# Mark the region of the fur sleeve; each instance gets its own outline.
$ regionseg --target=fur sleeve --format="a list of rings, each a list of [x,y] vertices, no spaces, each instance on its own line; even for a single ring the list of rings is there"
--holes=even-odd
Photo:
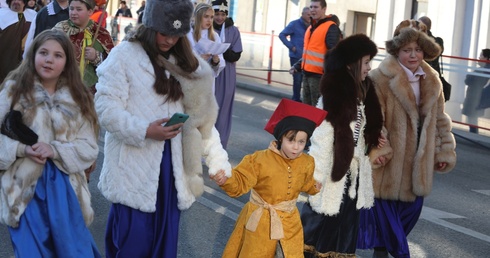
[[[220,170],[224,170],[227,177],[231,177],[231,165],[228,161],[228,157],[227,153],[223,148],[221,144],[219,134],[217,130],[213,126],[211,137],[208,139],[203,139],[202,143],[203,145],[203,156],[205,159],[206,164],[209,168],[208,172],[210,175],[214,175]]]
[[[131,48],[129,44],[134,44],[136,43],[123,42],[112,50],[110,57],[103,62],[97,69],[97,74],[99,77],[96,87],[98,92],[95,95],[95,106],[101,127],[107,130],[124,143],[134,146],[143,147],[147,129],[151,121],[147,121],[140,116],[134,115],[127,110],[130,89],[129,77],[136,78],[144,76],[136,74],[142,71],[133,69],[125,60],[139,60],[143,57],[139,53],[135,53],[135,49]],[[144,108],[142,103],[140,108]]]
[[[441,91],[438,100],[438,112],[436,125],[438,134],[436,138],[435,161],[435,167],[440,162],[444,162],[448,164],[445,169],[437,172],[445,173],[448,172],[454,168],[456,164],[456,154],[455,149],[456,145],[454,137],[451,131],[451,120],[449,116],[444,112],[444,99]]]
[[[97,159],[98,153],[97,137],[95,135],[93,128],[87,120],[82,125],[78,132],[75,140],[67,142],[53,141],[50,143],[58,154],[53,160],[61,166],[62,170],[68,173],[78,173],[91,166],[93,162]]]
[[[326,179],[330,176],[330,172],[333,166],[333,142],[334,140],[333,135],[334,135],[333,128],[329,122],[323,121],[318,128],[315,129],[311,138],[311,144],[309,154],[315,159],[314,179],[319,182],[325,185]]]

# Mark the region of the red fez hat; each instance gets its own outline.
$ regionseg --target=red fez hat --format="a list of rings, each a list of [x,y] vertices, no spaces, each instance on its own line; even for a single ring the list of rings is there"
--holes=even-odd
[[[283,134],[291,130],[297,130],[306,132],[309,138],[310,138],[315,128],[320,125],[327,115],[327,111],[305,104],[291,100],[283,98],[269,120],[264,129],[268,132],[274,135],[274,137],[279,141]]]

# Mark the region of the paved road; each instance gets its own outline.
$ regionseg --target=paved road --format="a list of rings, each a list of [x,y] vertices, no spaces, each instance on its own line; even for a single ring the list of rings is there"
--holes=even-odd
[[[412,257],[489,257],[490,249],[490,225],[488,221],[490,213],[490,169],[489,160],[490,150],[473,142],[480,142],[485,145],[489,139],[476,137],[461,131],[454,132],[465,138],[457,137],[458,164],[452,172],[445,175],[435,175],[433,193],[425,200],[422,217],[409,237]],[[179,257],[188,258],[198,258],[219,257],[233,228],[235,220],[242,206],[247,200],[247,195],[234,199],[228,197],[205,177],[206,186],[204,195],[188,210],[182,213],[179,241]],[[280,99],[277,94],[273,96],[242,89],[238,89],[237,93],[231,139],[228,148],[231,164],[236,165],[244,155],[267,147],[272,137],[262,129]],[[96,217],[90,229],[100,250],[104,251],[104,235],[106,219],[110,205],[100,194],[96,186],[99,173],[97,169],[90,184]],[[0,257],[13,257],[11,244],[5,226],[0,226]],[[370,257],[371,252],[359,250],[357,254],[361,257]],[[103,147],[97,163],[100,169],[103,156]],[[298,203],[299,208],[303,203]]]

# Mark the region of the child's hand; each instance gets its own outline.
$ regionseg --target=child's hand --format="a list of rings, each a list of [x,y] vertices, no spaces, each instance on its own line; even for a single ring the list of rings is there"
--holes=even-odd
[[[377,147],[380,148],[381,148],[386,144],[387,140],[386,135],[385,137],[382,133],[378,139],[378,143]]]
[[[175,125],[167,126],[162,126],[162,124],[166,123],[171,118],[165,118],[163,119],[159,119],[152,122],[147,129],[146,133],[145,138],[147,138],[159,141],[162,141],[173,138],[182,131],[179,129],[183,126],[183,122]]]
[[[210,178],[216,182],[216,184],[220,186],[224,184],[228,178],[225,174],[225,172],[224,170],[220,170],[213,176],[210,175]]]
[[[37,152],[33,150],[31,146],[26,146],[25,153],[26,157],[27,157],[32,160],[36,163],[44,165],[46,161],[46,159],[41,158],[41,155]]]
[[[209,60],[210,59],[212,55],[210,54],[201,54],[201,57],[205,60]]]
[[[86,47],[85,50],[85,59],[89,60],[90,61],[94,61],[97,57],[97,50],[91,47]]]
[[[436,169],[439,171],[441,171],[445,169],[447,165],[447,163],[445,162],[438,162],[436,165]]]
[[[218,55],[212,55],[212,61],[215,65],[216,64],[220,62],[220,59]]]
[[[315,187],[317,190],[321,190],[322,186],[322,183],[320,182],[315,182]]]
[[[54,158],[54,152],[53,148],[48,144],[43,142],[39,142],[33,145],[32,146],[32,150],[40,154],[40,158],[46,159],[49,158]]]
[[[386,160],[385,156],[381,156],[379,157],[374,160],[374,164],[377,165],[385,165]]]

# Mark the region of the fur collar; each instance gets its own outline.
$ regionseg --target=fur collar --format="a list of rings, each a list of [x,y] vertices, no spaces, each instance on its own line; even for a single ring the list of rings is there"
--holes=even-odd
[[[416,105],[415,96],[412,89],[405,72],[395,57],[390,55],[382,61],[379,67],[379,71],[390,79],[389,88],[400,102],[404,109],[414,118],[419,116],[424,117],[429,113],[438,100],[438,96],[442,93],[442,85],[439,79],[437,72],[424,61],[421,62],[421,67],[426,74],[426,77],[420,80],[420,104],[418,108]]]

